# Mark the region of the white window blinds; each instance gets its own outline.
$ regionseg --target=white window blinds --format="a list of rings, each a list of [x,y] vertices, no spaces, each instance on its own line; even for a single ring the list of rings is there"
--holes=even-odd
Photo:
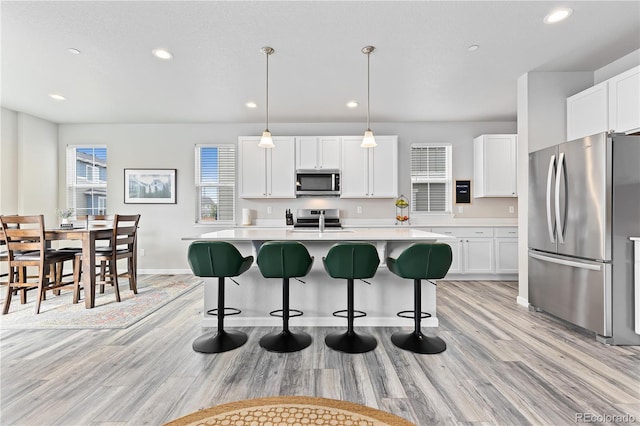
[[[196,145],[196,187],[198,195],[197,222],[210,222],[215,221],[234,222],[235,216],[236,145]]]
[[[67,146],[66,172],[67,202],[67,208],[74,208],[74,215],[95,215],[106,214],[107,184],[107,148],[103,146]]]
[[[451,145],[416,145],[411,145],[411,203],[413,212],[440,213],[450,213],[452,193]]]

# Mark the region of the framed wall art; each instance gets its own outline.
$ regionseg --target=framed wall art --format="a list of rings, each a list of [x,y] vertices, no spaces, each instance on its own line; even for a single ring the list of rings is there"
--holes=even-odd
[[[125,197],[124,202],[127,204],[176,204],[176,169],[124,169],[124,183]]]

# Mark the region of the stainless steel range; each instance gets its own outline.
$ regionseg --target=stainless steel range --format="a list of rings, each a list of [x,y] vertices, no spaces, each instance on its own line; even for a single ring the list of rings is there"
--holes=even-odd
[[[296,213],[296,221],[293,227],[300,228],[319,228],[321,212],[324,212],[324,226],[328,228],[341,228],[341,225],[339,217],[339,209],[298,209]]]

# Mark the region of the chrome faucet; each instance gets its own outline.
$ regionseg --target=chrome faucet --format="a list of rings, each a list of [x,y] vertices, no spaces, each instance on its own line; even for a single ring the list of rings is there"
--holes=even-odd
[[[321,234],[324,230],[325,226],[325,211],[323,210],[320,211],[319,222],[319,231]]]

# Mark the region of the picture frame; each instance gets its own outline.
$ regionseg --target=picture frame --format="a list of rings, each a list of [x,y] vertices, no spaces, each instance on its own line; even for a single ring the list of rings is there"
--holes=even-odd
[[[176,204],[176,179],[177,169],[124,169],[124,204]]]

